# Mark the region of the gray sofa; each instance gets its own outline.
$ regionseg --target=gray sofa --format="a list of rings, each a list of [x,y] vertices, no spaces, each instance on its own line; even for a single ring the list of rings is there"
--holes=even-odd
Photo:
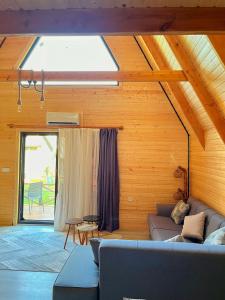
[[[149,214],[148,218],[148,222],[149,226],[150,236],[152,240],[162,241],[173,237],[181,233],[182,229],[182,225],[176,225],[170,217],[172,211],[175,205],[166,205],[160,204],[162,205],[157,205],[157,215]],[[188,198],[188,203],[190,203],[191,207],[189,214],[190,215],[196,214],[200,212],[204,211],[206,215],[206,219],[204,237],[205,238],[211,233],[221,227],[225,227],[225,217],[219,214],[215,211],[200,201],[192,197]]]
[[[213,246],[191,243],[165,243],[161,241],[136,241],[114,240],[103,240],[100,245],[99,254],[100,265],[97,267],[93,260],[93,255],[90,246],[77,246],[74,250],[56,279],[53,290],[53,300],[123,300],[129,298],[133,299],[160,300],[221,300],[225,299],[225,246]],[[166,238],[171,236],[180,232],[181,228],[164,228],[152,228],[154,216],[150,216],[149,222],[155,238]],[[215,229],[224,225],[224,218],[218,215],[208,208],[207,209],[210,217],[207,221],[206,235]],[[160,206],[159,210],[161,217],[168,218],[169,212],[169,208],[164,206]],[[194,202],[191,213],[196,213],[202,204],[193,199],[189,199]],[[170,235],[166,233],[162,236],[162,230],[170,231]],[[160,218],[162,224],[166,223]]]

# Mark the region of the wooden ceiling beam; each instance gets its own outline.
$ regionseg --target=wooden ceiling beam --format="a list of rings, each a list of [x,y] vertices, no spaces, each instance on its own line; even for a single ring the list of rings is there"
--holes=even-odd
[[[131,82],[143,82],[166,81],[187,81],[187,79],[183,72],[184,71],[163,70],[161,71],[100,71],[70,72],[72,71],[64,72],[48,71],[44,72],[44,80],[47,81],[108,81]],[[19,74],[18,70],[0,70],[0,82],[14,82],[19,80]],[[40,81],[42,78],[42,72],[38,71],[31,71],[23,70],[20,75],[22,81],[35,80]]]
[[[166,82],[169,90],[178,102],[183,113],[196,136],[204,150],[205,147],[205,140],[204,131],[194,111],[190,105],[187,98],[178,83]],[[169,65],[164,56],[159,46],[153,36],[141,36],[143,37],[138,37],[138,41],[147,58],[150,60],[150,63],[153,63],[156,69],[169,69]]]
[[[143,34],[153,34],[168,33],[177,34],[218,33],[225,33],[225,24],[224,19],[225,11],[225,7],[149,7],[147,8],[109,8],[87,9],[76,9],[22,10],[12,10],[0,11],[0,34],[5,35],[75,35],[93,35],[100,34],[104,35]]]
[[[190,56],[187,50],[183,44],[181,37],[177,36],[165,36],[170,46],[182,68],[195,91],[201,103],[208,115],[215,127],[223,142],[225,143],[225,120],[224,116],[210,92],[208,91],[207,87],[202,79],[202,78],[196,67],[190,58]]]
[[[208,35],[208,37],[211,43],[218,55],[218,56],[225,67],[225,35]]]

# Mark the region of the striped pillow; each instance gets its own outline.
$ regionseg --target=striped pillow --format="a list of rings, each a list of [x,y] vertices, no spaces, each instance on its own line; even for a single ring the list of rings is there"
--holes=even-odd
[[[182,224],[186,215],[188,214],[190,209],[190,205],[182,200],[180,200],[176,205],[173,210],[171,214],[171,217],[176,224]]]

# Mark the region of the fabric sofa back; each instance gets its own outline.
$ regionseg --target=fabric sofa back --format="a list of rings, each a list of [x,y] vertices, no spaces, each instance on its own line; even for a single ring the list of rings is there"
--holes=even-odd
[[[208,246],[199,244],[187,243],[168,243],[157,241],[136,241],[114,240],[103,240],[100,246],[100,300],[112,300],[135,299],[158,300],[172,299],[175,300],[198,300],[222,300],[225,294],[225,258],[225,246]]]
[[[206,215],[205,230],[204,234],[204,238],[208,237],[209,234],[218,229],[222,227],[225,227],[225,217],[219,214],[214,210],[208,207],[207,205],[200,201],[192,197],[189,197],[188,202],[191,206],[191,211],[190,209],[189,215],[193,215],[203,211]]]

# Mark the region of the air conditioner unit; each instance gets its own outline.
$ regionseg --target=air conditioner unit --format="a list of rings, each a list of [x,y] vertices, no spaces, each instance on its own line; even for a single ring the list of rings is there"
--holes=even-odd
[[[55,112],[47,112],[46,121],[47,119],[47,125],[57,126],[58,125],[75,125],[79,126],[80,125],[80,121],[79,114],[77,113],[73,113]]]

